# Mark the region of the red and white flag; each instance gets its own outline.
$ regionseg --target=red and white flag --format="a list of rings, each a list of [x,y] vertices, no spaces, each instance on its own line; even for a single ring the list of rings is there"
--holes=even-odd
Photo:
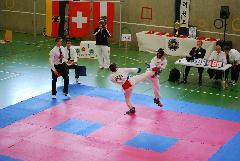
[[[90,32],[90,2],[77,2],[69,1],[69,36],[72,37],[81,37],[88,36]]]
[[[59,27],[59,23],[60,19],[59,14],[60,16],[59,12],[59,8],[60,10],[59,5],[59,1],[52,1],[52,25],[50,31],[52,37],[58,37]]]
[[[93,17],[94,25],[94,29],[97,28],[99,23],[98,22],[100,17],[103,16],[107,16],[107,28],[112,36],[113,34],[114,24],[113,20],[114,22],[114,3],[112,2],[108,2],[105,1],[101,2],[94,2],[93,5]]]

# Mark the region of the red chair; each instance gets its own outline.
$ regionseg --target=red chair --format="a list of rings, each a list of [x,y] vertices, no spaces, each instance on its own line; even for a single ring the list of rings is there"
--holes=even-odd
[[[168,37],[174,37],[176,35],[172,33],[168,33],[167,36]]]
[[[197,37],[196,40],[205,40],[207,38],[205,37]]]
[[[178,37],[183,38],[188,38],[188,36],[186,35],[181,35]]]
[[[167,34],[164,32],[159,32],[155,34],[161,36]]]
[[[209,37],[211,38],[207,38],[206,41],[217,41],[217,39],[213,37]]]

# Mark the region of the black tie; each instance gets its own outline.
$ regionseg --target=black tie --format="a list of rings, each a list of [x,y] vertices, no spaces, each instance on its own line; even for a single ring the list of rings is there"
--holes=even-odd
[[[59,59],[60,57],[60,63],[62,63],[62,58],[63,54],[62,53],[61,48],[59,48],[60,55]]]
[[[68,54],[68,61],[72,60],[71,59],[70,53],[70,49],[68,49],[69,53]]]
[[[230,64],[229,54],[226,54],[227,63]]]

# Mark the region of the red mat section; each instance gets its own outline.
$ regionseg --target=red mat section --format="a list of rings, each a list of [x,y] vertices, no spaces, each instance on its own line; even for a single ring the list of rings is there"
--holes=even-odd
[[[127,109],[125,103],[94,97],[84,96],[80,96],[58,105],[6,127],[0,130],[0,154],[9,156],[16,159],[34,161],[42,160],[61,161],[97,161],[101,160],[108,161],[125,161],[129,160],[134,161],[179,161],[206,160],[212,156],[218,149],[232,138],[240,129],[240,123],[238,123],[193,115],[180,113],[164,110],[155,109],[139,105],[137,107],[137,112],[135,116],[128,116],[123,114]],[[145,132],[179,139],[179,141],[169,149],[163,153],[132,147],[125,144],[130,140],[141,132]],[[95,131],[86,137],[63,132],[52,129],[55,126],[71,118],[82,120],[86,120],[101,123],[103,127]]]

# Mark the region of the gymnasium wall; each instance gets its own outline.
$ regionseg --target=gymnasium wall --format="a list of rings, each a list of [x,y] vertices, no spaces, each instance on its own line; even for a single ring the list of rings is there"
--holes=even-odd
[[[33,0],[0,0],[0,18],[1,16],[0,27],[2,29],[10,29],[14,31],[22,32],[33,33],[33,9],[34,5],[33,4]],[[45,26],[45,1],[43,0],[36,0],[36,12],[41,14],[37,14],[37,32],[40,33]],[[19,12],[14,12],[16,11],[21,11]]]
[[[172,32],[173,30],[175,11],[175,0],[125,0],[122,3],[122,33],[133,33],[133,44],[136,45],[136,38],[135,33],[144,30],[153,30],[167,32]],[[220,7],[223,5],[228,5],[230,8],[230,19],[227,20],[228,25],[227,29],[227,33],[226,39],[233,41],[233,47],[240,50],[240,45],[238,45],[240,41],[240,1],[238,0],[191,0],[190,11],[190,24],[198,27],[199,36],[214,37],[223,39],[223,29],[216,29],[214,26],[214,20],[220,17]],[[10,29],[14,31],[33,33],[33,0],[0,0],[0,19],[1,17],[0,26],[1,29]],[[36,0],[37,4],[37,32],[40,34],[45,26],[45,0]],[[119,5],[120,4],[116,3],[115,8],[115,33],[112,42],[118,43],[119,37]],[[142,7],[152,8],[152,20],[146,19],[141,19],[141,13]],[[149,17],[149,12],[144,12],[142,16]],[[92,35],[87,39],[93,39]]]

